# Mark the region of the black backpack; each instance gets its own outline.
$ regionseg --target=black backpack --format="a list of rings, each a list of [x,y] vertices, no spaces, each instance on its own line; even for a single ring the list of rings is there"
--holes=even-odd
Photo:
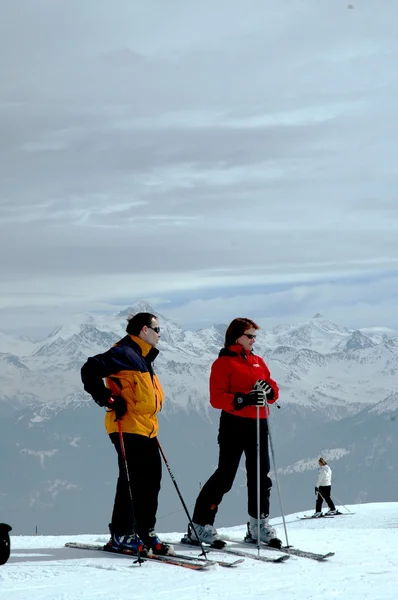
[[[10,543],[9,532],[12,528],[8,524],[0,523],[0,565],[4,564],[8,561],[10,554]]]

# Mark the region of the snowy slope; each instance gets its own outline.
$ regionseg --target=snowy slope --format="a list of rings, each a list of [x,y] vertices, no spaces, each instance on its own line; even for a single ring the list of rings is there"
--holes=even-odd
[[[0,568],[0,593],[8,600],[103,600],[119,600],[153,598],[168,600],[240,600],[245,597],[254,600],[292,598],[296,600],[334,600],[338,598],[346,600],[395,600],[398,581],[398,503],[381,503],[346,507],[356,515],[313,521],[299,521],[296,514],[286,516],[289,542],[297,547],[315,551],[335,551],[335,556],[324,563],[293,557],[282,565],[264,564],[248,559],[234,570],[214,567],[204,572],[193,572],[176,567],[153,563],[138,566],[129,558],[74,550],[63,548],[66,541],[105,543],[108,538],[107,534],[49,537],[11,537],[12,553],[8,563]],[[219,531],[238,538],[244,534],[244,525]],[[178,540],[184,532],[163,534],[164,538]],[[283,529],[279,524],[278,531],[282,537]],[[273,521],[280,523],[280,518]]]

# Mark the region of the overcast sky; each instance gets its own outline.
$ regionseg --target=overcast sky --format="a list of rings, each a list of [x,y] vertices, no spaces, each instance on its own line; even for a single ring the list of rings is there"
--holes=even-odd
[[[352,327],[379,325],[398,327],[398,36],[398,2],[394,0],[195,0],[1,0],[0,5],[0,331],[33,335],[49,330],[75,312],[117,311],[140,299],[152,300],[157,309],[187,326],[200,326],[244,315],[276,322],[297,320],[317,312]]]

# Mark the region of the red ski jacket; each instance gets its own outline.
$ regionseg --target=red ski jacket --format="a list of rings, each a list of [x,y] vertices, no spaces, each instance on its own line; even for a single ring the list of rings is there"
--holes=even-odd
[[[263,359],[251,352],[246,352],[240,344],[236,344],[220,351],[219,356],[212,365],[210,377],[210,402],[213,407],[241,417],[250,418],[256,418],[257,406],[247,406],[240,410],[235,410],[233,401],[237,393],[249,394],[258,379],[267,381],[274,391],[274,397],[267,402],[272,404],[279,398],[279,389],[277,384],[270,376],[270,372]],[[266,418],[269,413],[269,407],[260,408],[260,418]]]

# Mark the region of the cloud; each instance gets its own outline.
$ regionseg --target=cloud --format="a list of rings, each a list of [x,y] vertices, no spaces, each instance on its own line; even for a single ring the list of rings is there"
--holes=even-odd
[[[16,296],[12,307],[6,303],[0,304],[0,319],[6,332],[43,339],[57,325],[69,323],[77,316],[73,313],[84,312],[98,315],[115,314],[141,299],[143,290],[148,294],[146,298],[155,311],[178,323],[184,328],[197,329],[217,323],[227,323],[237,316],[247,316],[256,320],[263,328],[270,328],[281,323],[295,323],[309,319],[316,313],[320,311],[328,318],[340,325],[352,328],[383,326],[398,330],[398,321],[396,309],[398,298],[398,274],[397,270],[373,273],[361,278],[347,276],[337,278],[333,281],[309,280],[305,283],[289,281],[282,283],[263,282],[256,284],[236,285],[225,286],[214,281],[212,286],[202,286],[197,281],[197,288],[190,289],[188,284],[172,289],[172,280],[164,283],[165,295],[155,297],[149,297],[150,286],[142,286],[133,281],[123,297],[121,288],[117,293],[102,300],[101,295],[96,293],[89,297],[74,295],[72,290],[65,287],[56,297],[46,290],[41,296],[28,294]],[[103,292],[104,298],[113,286],[109,285]]]
[[[197,296],[178,298],[171,296],[171,302],[158,301],[162,312],[168,317],[185,326],[197,328],[216,323],[227,323],[238,316],[248,316],[257,320],[266,328],[285,322],[294,323],[311,318],[319,310],[329,319],[339,324],[350,328],[371,327],[384,325],[398,330],[398,319],[396,313],[398,297],[398,272],[395,271],[369,275],[362,278],[353,277],[339,278],[332,282],[326,281],[309,281],[301,284],[288,282],[277,285],[259,285],[255,288],[251,286],[213,290]]]
[[[250,11],[245,0],[192,2],[118,0],[100,7],[93,1],[22,0],[0,6],[0,71],[3,84],[0,93],[0,193],[1,295],[0,330],[9,327],[19,309],[36,313],[55,305],[69,310],[121,301],[124,297],[166,296],[212,295],[216,303],[218,290],[237,289],[238,299],[258,285],[328,286],[318,302],[333,305],[337,279],[349,295],[349,278],[373,277],[395,268],[398,257],[396,238],[398,212],[396,155],[398,88],[395,73],[398,51],[395,28],[398,7],[376,9],[370,0],[351,12],[343,1],[319,3],[252,0]],[[375,316],[365,298],[359,314]],[[379,290],[378,307],[384,306],[386,289]],[[274,311],[284,303],[268,306]]]

